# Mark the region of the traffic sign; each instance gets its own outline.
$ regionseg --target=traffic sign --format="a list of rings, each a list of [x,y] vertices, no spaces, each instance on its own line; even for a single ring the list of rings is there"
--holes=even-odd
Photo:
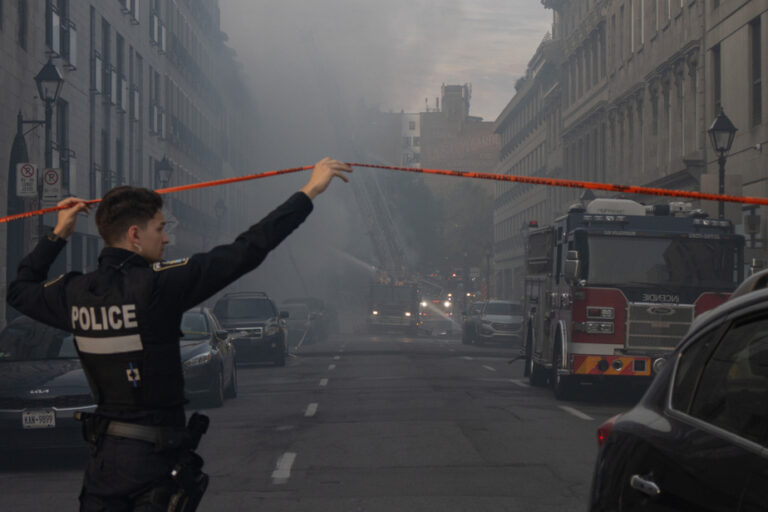
[[[33,164],[29,163],[17,163],[16,195],[19,197],[37,197],[37,169]]]
[[[61,199],[62,192],[61,181],[61,169],[49,168],[45,170],[43,177],[43,200],[44,206],[52,206],[57,204]]]

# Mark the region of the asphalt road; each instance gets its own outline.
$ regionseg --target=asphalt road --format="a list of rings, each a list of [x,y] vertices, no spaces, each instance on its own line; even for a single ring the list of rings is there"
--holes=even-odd
[[[469,347],[452,338],[405,338],[394,333],[377,336],[347,335],[301,349],[283,368],[255,365],[239,367],[239,396],[218,409],[208,409],[212,427],[200,445],[211,483],[199,511],[240,511],[490,511],[585,510],[596,452],[596,430],[602,421],[630,407],[638,395],[627,397],[607,389],[584,389],[574,402],[557,402],[548,388],[531,388],[522,376],[522,362],[508,363],[515,353],[506,347]],[[3,510],[76,510],[84,460],[65,454],[31,454],[0,462],[0,493]]]

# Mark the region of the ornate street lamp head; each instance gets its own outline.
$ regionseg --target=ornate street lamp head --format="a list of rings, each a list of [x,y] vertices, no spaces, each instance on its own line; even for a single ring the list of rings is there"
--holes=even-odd
[[[737,129],[721,109],[717,116],[708,130],[713,149],[717,152],[723,154],[730,151]]]
[[[166,187],[170,180],[170,177],[173,171],[173,168],[168,159],[165,155],[163,159],[156,164],[155,171],[160,182],[163,187]]]
[[[62,87],[64,83],[63,77],[58,69],[53,63],[50,58],[34,79],[36,83],[40,99],[46,102],[56,102],[59,96]]]

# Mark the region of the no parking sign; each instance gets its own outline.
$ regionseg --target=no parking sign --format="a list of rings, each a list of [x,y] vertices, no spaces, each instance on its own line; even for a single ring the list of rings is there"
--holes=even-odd
[[[17,172],[16,187],[16,193],[18,197],[37,197],[37,169],[32,163],[19,163],[16,168]]]
[[[49,168],[45,170],[43,177],[43,196],[42,198],[44,206],[52,206],[57,204],[61,199],[61,169]]]

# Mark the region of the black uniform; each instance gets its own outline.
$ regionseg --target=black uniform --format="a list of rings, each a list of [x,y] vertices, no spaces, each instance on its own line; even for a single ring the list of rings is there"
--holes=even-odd
[[[260,264],[269,252],[302,223],[312,210],[312,201],[300,191],[237,238],[235,242],[185,259],[151,265],[137,253],[109,246],[101,252],[98,270],[87,274],[72,272],[44,284],[49,268],[66,243],[62,240],[54,241],[45,238],[20,262],[17,279],[8,287],[8,303],[30,317],[74,334],[78,352],[98,406],[97,417],[104,418],[99,427],[104,431],[108,422],[136,424],[171,432],[183,430],[185,425],[183,372],[179,349],[180,322],[183,312],[205,300]],[[140,440],[111,435],[100,436],[86,472],[81,500],[81,509],[133,510],[132,499],[167,477],[179,456],[179,446],[161,446]]]

